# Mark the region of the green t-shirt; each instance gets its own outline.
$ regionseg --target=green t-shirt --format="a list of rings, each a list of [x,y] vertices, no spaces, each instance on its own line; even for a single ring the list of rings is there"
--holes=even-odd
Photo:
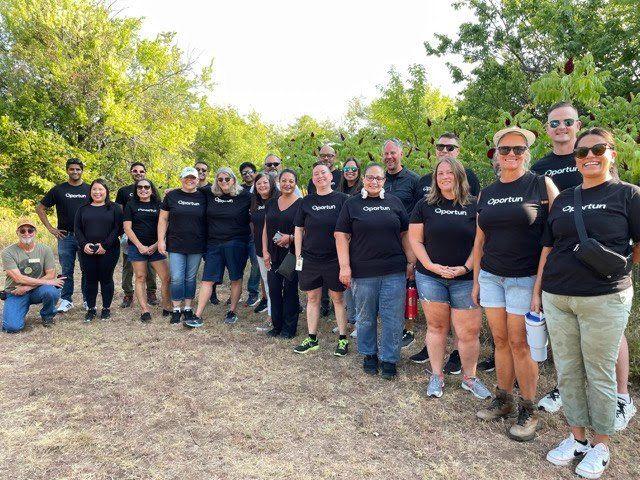
[[[4,271],[17,269],[24,275],[33,278],[40,278],[44,276],[46,271],[55,268],[54,256],[51,248],[42,244],[37,243],[31,252],[26,252],[16,244],[10,245],[2,251],[2,261]],[[17,285],[11,277],[7,274],[5,282],[5,290],[13,290]]]

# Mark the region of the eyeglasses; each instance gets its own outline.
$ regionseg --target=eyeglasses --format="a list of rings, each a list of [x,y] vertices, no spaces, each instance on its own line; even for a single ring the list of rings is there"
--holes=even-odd
[[[344,167],[343,168],[343,172],[347,173],[348,172],[356,172],[358,171],[358,167],[354,166],[346,166]]]
[[[573,126],[576,121],[576,119],[568,118],[568,119],[561,120],[563,121],[561,122],[567,127]],[[551,128],[556,128],[560,125],[561,121],[560,120],[550,120],[548,123]]]
[[[276,167],[280,165],[280,162],[267,162],[269,163],[265,163],[265,167]]]
[[[252,170],[248,169],[241,172],[242,177],[243,176],[251,175],[255,172]]]
[[[373,181],[382,182],[385,180],[385,177],[370,175],[365,175],[365,179],[368,181],[373,182]]]
[[[142,174],[146,173],[145,170],[132,170],[131,173],[134,174]]]
[[[444,151],[445,149],[447,152],[451,152],[460,147],[457,145],[450,145],[440,144],[436,144],[436,150],[440,152]]]
[[[324,160],[334,158],[335,156],[335,154],[321,154],[320,153],[319,158]]]
[[[574,150],[575,159],[576,158],[582,159],[587,157],[590,150],[594,156],[602,156],[606,150],[611,148],[611,146],[605,143],[600,143],[594,145],[590,147],[579,147]]]
[[[138,190],[142,189],[147,190],[151,190],[151,186],[149,185],[137,185],[137,188]]]
[[[218,180],[216,181],[220,182],[229,183],[232,179],[229,177],[220,177],[216,179]]]
[[[524,146],[499,146],[497,149],[500,155],[506,156],[507,155],[512,151],[517,156],[524,154],[527,151],[528,147]]]
[[[200,173],[205,173],[209,170],[206,168],[196,168],[196,170]]]
[[[21,228],[19,229],[19,233],[23,235],[28,234],[32,234],[35,232],[35,228],[29,227],[27,228]]]

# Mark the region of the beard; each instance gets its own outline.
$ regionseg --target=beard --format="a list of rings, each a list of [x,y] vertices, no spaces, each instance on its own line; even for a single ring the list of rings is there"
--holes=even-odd
[[[19,239],[21,244],[27,245],[31,245],[35,241],[35,237],[31,237],[27,238],[21,238]]]

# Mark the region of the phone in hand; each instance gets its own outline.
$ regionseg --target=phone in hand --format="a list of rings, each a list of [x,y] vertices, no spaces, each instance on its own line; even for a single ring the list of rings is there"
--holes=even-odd
[[[89,244],[89,247],[92,252],[95,253],[99,250],[99,245],[97,244]]]
[[[283,236],[283,234],[278,231],[274,234],[273,241],[275,243],[277,243]]]

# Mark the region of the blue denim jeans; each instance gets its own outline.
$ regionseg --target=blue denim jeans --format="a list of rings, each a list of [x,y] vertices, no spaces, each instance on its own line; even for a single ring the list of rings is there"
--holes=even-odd
[[[187,254],[168,252],[169,258],[170,278],[170,293],[172,301],[180,301],[186,299],[192,299],[195,297],[196,285],[196,275],[202,257],[202,253],[192,254]]]
[[[75,237],[71,232],[68,235],[58,240],[58,250],[59,260],[61,267],[61,274],[66,277],[61,293],[61,298],[71,302],[74,289],[74,268],[78,251],[78,244]],[[81,282],[81,289],[83,301],[86,299],[84,284],[84,279]]]
[[[2,329],[8,332],[17,332],[23,329],[25,324],[24,320],[28,312],[30,305],[43,303],[40,314],[42,318],[50,318],[55,316],[56,309],[56,305],[61,295],[61,290],[51,285],[42,285],[34,289],[24,295],[15,295],[8,293],[4,305]]]
[[[356,324],[355,315],[355,305],[352,290],[351,288],[345,290],[343,295],[348,323],[352,324]]]
[[[247,283],[247,290],[250,296],[254,295],[257,296],[259,295],[259,289],[261,277],[260,269],[258,263],[255,247],[255,244],[252,237],[249,242],[249,258],[251,265],[250,274]]]
[[[359,353],[365,355],[377,355],[380,361],[395,363],[399,362],[404,319],[404,303],[406,292],[406,276],[404,272],[382,276],[363,278],[353,278],[351,286],[355,304],[358,348]],[[378,342],[378,336],[377,319],[378,315],[380,317],[381,334]]]

